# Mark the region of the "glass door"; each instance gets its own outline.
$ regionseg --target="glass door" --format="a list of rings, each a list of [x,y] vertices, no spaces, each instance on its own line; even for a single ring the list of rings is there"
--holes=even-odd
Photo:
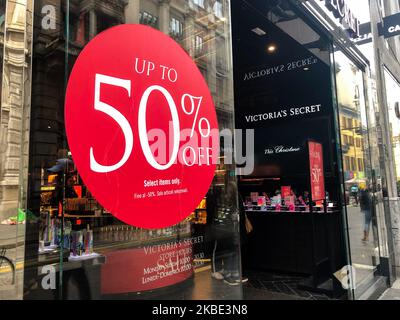
[[[350,286],[352,297],[359,300],[374,280],[379,262],[380,255],[377,222],[376,218],[382,208],[378,204],[382,196],[382,192],[379,181],[379,173],[372,164],[374,145],[377,145],[375,127],[370,126],[367,110],[367,105],[363,72],[349,58],[339,51],[334,53],[336,79],[342,160],[342,167],[344,179],[344,189],[345,209],[347,221],[347,228],[349,260],[353,277]]]

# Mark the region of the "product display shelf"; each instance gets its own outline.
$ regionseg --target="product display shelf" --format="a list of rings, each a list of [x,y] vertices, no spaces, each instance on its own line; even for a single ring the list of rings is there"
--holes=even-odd
[[[289,210],[285,209],[277,210],[273,207],[265,208],[254,206],[252,207],[254,208],[249,208],[249,206],[245,206],[245,208],[246,212],[250,212],[269,213],[273,214],[286,213],[297,214],[301,213],[310,214],[310,207],[306,206],[296,206],[295,210]],[[318,207],[313,207],[312,212],[314,214],[325,214],[324,209],[323,207],[320,207],[316,206]],[[327,207],[327,211],[326,213],[338,212],[339,211],[337,207]]]
[[[82,268],[97,266],[101,265],[106,263],[106,257],[101,254],[97,254],[90,257],[84,257],[80,259],[79,258],[71,259],[70,255],[64,256],[62,267],[59,258],[56,257],[43,259],[37,263],[39,275],[41,272],[42,266],[47,265],[52,265],[55,269],[56,272],[59,272],[62,268],[63,272],[74,270],[78,270]]]
[[[80,214],[66,214],[68,213],[64,214],[64,218],[78,218],[76,219],[83,218],[101,218],[106,216],[108,215],[103,215],[97,216],[93,214],[94,215]],[[112,216],[110,215],[109,215],[107,216]]]
[[[38,260],[32,261],[40,267],[44,265],[56,264],[60,262],[60,251],[61,251],[59,247],[58,247],[54,249],[55,250],[44,252],[40,252],[38,258]],[[66,262],[68,261],[68,258],[70,254],[70,250],[65,248],[63,251],[63,261]]]

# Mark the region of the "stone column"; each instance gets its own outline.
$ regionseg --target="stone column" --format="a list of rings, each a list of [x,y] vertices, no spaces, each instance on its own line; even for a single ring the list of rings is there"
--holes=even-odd
[[[170,18],[170,0],[159,0],[159,30],[166,34],[169,34]]]
[[[183,47],[192,58],[194,57],[194,36],[195,32],[194,21],[194,13],[192,10],[188,9],[189,10],[185,13],[185,17],[183,29]]]
[[[214,23],[211,23],[208,28],[207,37],[203,40],[206,42],[207,58],[207,80],[210,91],[215,100],[217,97],[217,76],[216,78],[217,71],[216,67],[217,63],[216,56],[217,51],[216,44],[216,38],[215,40],[216,32],[216,27]]]
[[[89,15],[89,38],[90,40],[94,38],[96,36],[97,32],[97,15],[94,9],[94,8],[90,10]]]
[[[129,0],[129,1],[125,8],[125,23],[134,24],[138,24],[139,22],[140,4],[140,0]]]

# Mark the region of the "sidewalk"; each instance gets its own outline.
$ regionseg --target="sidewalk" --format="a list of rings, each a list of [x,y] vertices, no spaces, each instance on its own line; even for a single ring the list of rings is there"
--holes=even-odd
[[[23,250],[25,230],[25,224],[20,224],[18,225],[0,225],[0,248],[4,248],[7,249],[6,256],[12,260],[17,267],[15,276],[16,284],[12,285],[11,283],[12,275],[11,271],[3,268],[0,269],[0,300],[5,300],[22,299],[23,275],[23,254]],[[20,264],[18,265],[15,260]]]
[[[24,224],[20,224],[18,225],[0,225],[0,248],[4,248],[9,249],[14,248],[17,246],[23,245],[24,243],[25,226]],[[18,239],[17,236],[17,229],[18,231]]]
[[[379,299],[380,300],[400,300],[400,280],[397,280],[392,287],[392,288],[386,290]]]

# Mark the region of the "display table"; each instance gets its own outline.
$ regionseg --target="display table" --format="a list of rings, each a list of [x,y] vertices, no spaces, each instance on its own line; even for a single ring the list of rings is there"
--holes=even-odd
[[[303,274],[308,275],[315,274],[316,270],[316,264],[320,266],[324,265],[325,270],[321,271],[327,274],[331,274],[345,264],[340,249],[342,242],[340,229],[342,225],[340,217],[340,212],[316,213],[304,212],[286,212],[246,211],[247,215],[253,226],[254,230],[249,236],[248,251],[245,267],[252,269]]]

